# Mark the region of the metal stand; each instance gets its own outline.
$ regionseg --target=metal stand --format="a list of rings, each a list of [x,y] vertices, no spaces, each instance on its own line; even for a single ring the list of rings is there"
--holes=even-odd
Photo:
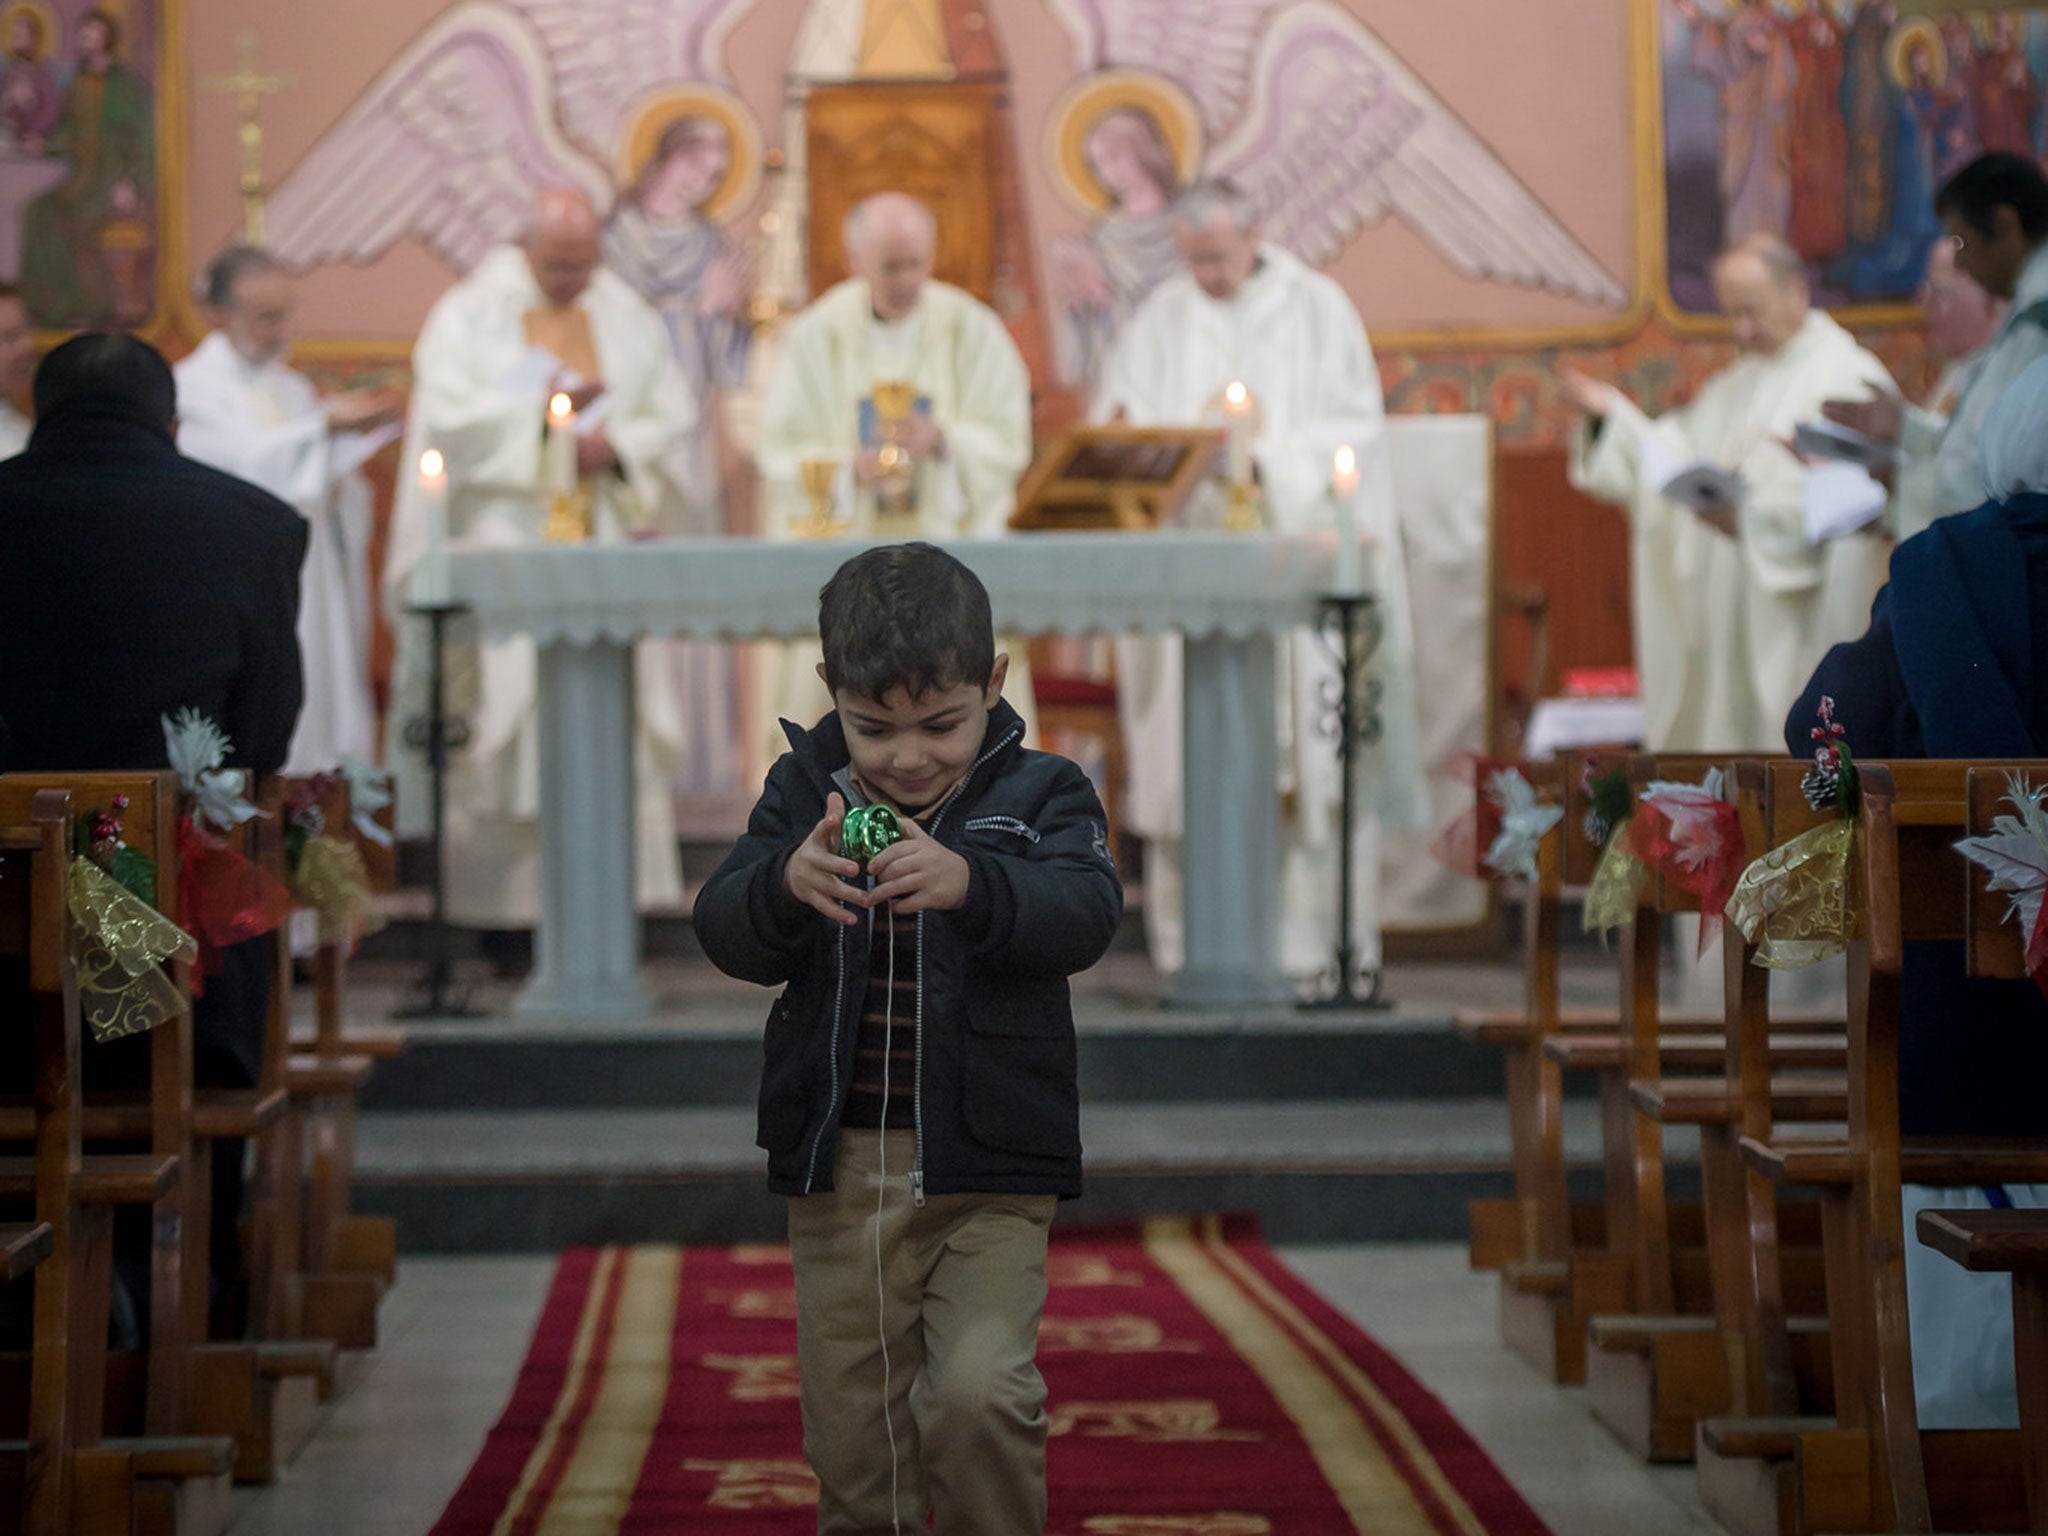
[[[1303,1009],[1391,1009],[1395,1003],[1384,995],[1382,971],[1377,967],[1360,972],[1352,935],[1358,755],[1377,742],[1383,729],[1379,710],[1381,684],[1369,675],[1367,665],[1383,637],[1383,621],[1375,598],[1371,594],[1322,594],[1316,635],[1337,661],[1339,674],[1334,686],[1326,686],[1317,727],[1321,735],[1334,739],[1341,774],[1337,910],[1338,919],[1333,988],[1325,995],[1300,1002]]]
[[[452,620],[469,611],[467,604],[449,602],[408,606],[409,614],[427,619],[430,627],[429,699],[426,713],[407,721],[403,738],[408,749],[425,752],[430,775],[431,847],[431,913],[426,933],[427,970],[408,991],[408,1000],[392,1011],[391,1018],[403,1020],[479,1017],[484,1011],[470,1006],[468,989],[455,986],[451,931],[446,918],[444,861],[445,857],[446,783],[449,754],[468,745],[469,723],[447,712],[445,692],[445,652],[447,627]]]

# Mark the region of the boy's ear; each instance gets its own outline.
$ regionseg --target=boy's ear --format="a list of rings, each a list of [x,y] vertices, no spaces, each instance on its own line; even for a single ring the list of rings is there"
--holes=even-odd
[[[829,692],[830,687],[826,672],[825,663],[821,660],[815,667],[815,672],[821,682],[825,684]]]
[[[995,659],[986,692],[986,706],[991,708],[1000,700],[1009,669],[1010,659],[1007,653],[999,653]]]

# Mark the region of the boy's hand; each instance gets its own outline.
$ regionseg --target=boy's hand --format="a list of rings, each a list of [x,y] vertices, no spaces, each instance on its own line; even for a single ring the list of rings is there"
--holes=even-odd
[[[899,819],[904,838],[869,861],[869,872],[879,883],[866,895],[869,903],[893,902],[897,912],[907,914],[923,911],[953,911],[966,905],[970,875],[968,861],[930,836],[912,819],[906,816]]]
[[[859,864],[840,855],[841,825],[845,811],[844,799],[836,792],[828,797],[824,816],[804,842],[793,851],[785,864],[784,883],[794,897],[840,925],[854,925],[860,920],[855,912],[847,910],[841,903],[865,908],[873,899],[871,895],[845,882],[860,875]]]

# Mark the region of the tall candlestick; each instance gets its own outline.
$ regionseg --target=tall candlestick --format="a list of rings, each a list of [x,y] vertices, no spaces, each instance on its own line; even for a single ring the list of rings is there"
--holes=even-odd
[[[1337,545],[1333,589],[1342,596],[1362,592],[1362,553],[1359,540],[1357,498],[1360,476],[1355,450],[1348,443],[1335,450],[1330,488],[1334,504]]]
[[[1227,449],[1226,475],[1231,484],[1245,484],[1251,480],[1251,433],[1253,402],[1249,389],[1241,380],[1231,380],[1223,390],[1223,405],[1227,426]]]
[[[577,488],[577,450],[575,426],[576,414],[571,397],[565,393],[556,393],[550,398],[545,439],[547,489],[551,496],[571,495]]]
[[[451,597],[447,562],[448,482],[444,457],[440,451],[430,448],[423,452],[419,461],[417,486],[425,532],[425,549],[413,576],[411,587],[412,602],[421,606],[446,604]]]

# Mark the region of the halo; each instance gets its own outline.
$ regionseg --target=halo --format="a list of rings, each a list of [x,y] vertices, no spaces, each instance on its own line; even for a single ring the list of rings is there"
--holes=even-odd
[[[1183,182],[1192,181],[1199,172],[1205,147],[1199,114],[1185,90],[1172,80],[1140,70],[1116,69],[1088,74],[1068,88],[1054,105],[1047,126],[1047,158],[1057,191],[1077,212],[1092,218],[1113,206],[1109,195],[1099,184],[1087,159],[1086,140],[1103,115],[1120,107],[1144,111],[1160,126]]]
[[[15,22],[25,16],[37,23],[41,39],[41,46],[36,56],[38,62],[48,58],[55,51],[61,36],[61,29],[53,9],[42,0],[13,0],[0,9],[0,46],[4,46],[11,37]]]
[[[1946,82],[1949,66],[1947,44],[1935,22],[1925,15],[1902,20],[1894,30],[1886,45],[1887,64],[1894,83],[1903,89],[1911,86],[1908,64],[1909,55],[1916,43],[1927,48],[1931,63],[1930,81],[1937,88]]]
[[[627,115],[618,143],[615,168],[621,192],[631,188],[669,126],[681,118],[698,115],[718,122],[727,131],[731,156],[724,178],[699,209],[712,222],[727,223],[752,201],[762,179],[763,139],[760,125],[746,105],[734,94],[717,86],[700,84],[664,88],[642,99]]]

